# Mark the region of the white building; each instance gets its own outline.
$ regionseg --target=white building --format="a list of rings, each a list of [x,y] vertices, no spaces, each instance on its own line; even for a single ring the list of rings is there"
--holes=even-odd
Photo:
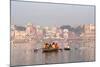
[[[69,33],[68,29],[64,29],[63,31],[63,35],[64,39],[68,39],[68,31]]]
[[[84,32],[80,35],[80,37],[93,39],[92,38],[94,39],[95,37],[95,25],[93,24],[86,24],[82,27],[84,28]]]

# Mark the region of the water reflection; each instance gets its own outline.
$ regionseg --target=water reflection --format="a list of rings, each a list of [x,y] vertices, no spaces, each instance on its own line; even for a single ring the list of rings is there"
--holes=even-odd
[[[94,61],[95,59],[95,42],[93,41],[89,42],[71,42],[69,46],[71,47],[71,50],[70,51],[64,50],[60,50],[57,52],[55,52],[43,53],[41,48],[42,48],[42,47],[41,43],[35,43],[35,45],[32,41],[32,43],[20,43],[12,45],[11,46],[11,63],[12,67],[14,65],[26,65],[39,64],[43,64],[58,63],[72,62],[76,62],[89,61]],[[34,50],[37,46],[39,49],[39,50],[35,52]]]

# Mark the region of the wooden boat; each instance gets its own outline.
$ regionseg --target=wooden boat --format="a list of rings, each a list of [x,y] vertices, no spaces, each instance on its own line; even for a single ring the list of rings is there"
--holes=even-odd
[[[70,48],[64,48],[64,50],[70,50]]]
[[[52,52],[60,50],[59,49],[59,47],[57,43],[53,42],[52,44],[46,43],[44,45],[43,50],[42,48],[43,52]]]
[[[60,50],[57,48],[43,48],[43,52],[54,52]]]
[[[37,52],[38,50],[39,49],[34,49],[34,52]]]
[[[65,50],[70,50],[70,47],[68,46],[63,49]]]

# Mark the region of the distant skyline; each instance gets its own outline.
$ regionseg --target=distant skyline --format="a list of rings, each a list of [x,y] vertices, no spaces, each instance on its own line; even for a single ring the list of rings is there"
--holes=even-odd
[[[31,23],[36,25],[45,26],[57,26],[66,25],[70,25],[74,27],[75,26],[83,24],[94,24],[95,22],[94,23],[95,19],[95,13],[94,15],[95,7],[93,6],[89,6],[71,5],[67,4],[69,5],[57,4],[43,3],[27,2],[15,1],[11,1],[11,24],[15,24],[21,26],[28,24],[26,23]]]

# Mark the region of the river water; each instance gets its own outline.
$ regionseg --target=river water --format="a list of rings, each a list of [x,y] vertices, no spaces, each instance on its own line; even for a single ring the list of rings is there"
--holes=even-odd
[[[23,43],[19,43],[11,44],[11,66],[22,65],[29,65],[44,64],[59,63],[65,63],[76,62],[95,61],[95,44],[94,40],[92,41],[86,41],[88,42],[84,41],[86,42],[81,41],[77,42],[79,41],[75,42],[77,41],[73,42],[72,41],[69,45],[71,49],[72,50],[60,50],[57,52],[53,52],[43,53],[41,47],[42,49],[42,43],[38,42]],[[38,51],[34,51],[35,47],[36,48],[38,47],[39,50]],[[61,45],[63,44],[61,43],[60,43]]]

